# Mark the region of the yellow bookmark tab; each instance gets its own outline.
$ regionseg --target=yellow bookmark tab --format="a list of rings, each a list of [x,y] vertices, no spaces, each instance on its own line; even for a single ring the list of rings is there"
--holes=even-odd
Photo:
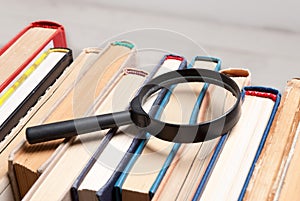
[[[35,71],[42,62],[51,52],[55,52],[55,49],[50,49],[42,54],[24,73],[18,80],[16,80],[14,84],[1,96],[0,97],[0,106],[2,106],[7,100],[17,89],[31,74]],[[62,51],[64,49],[58,49],[58,51]]]
[[[58,48],[53,48],[55,49],[50,49],[42,54],[35,62],[35,63],[31,65],[17,81],[1,96],[0,97],[0,106],[2,106],[5,102],[16,90],[28,77],[32,74],[45,59],[50,53],[55,52],[66,52],[66,54],[69,50],[68,49]]]

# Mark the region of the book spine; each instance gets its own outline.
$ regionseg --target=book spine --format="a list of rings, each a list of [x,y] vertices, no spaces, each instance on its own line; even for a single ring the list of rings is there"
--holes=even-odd
[[[138,136],[133,141],[119,165],[117,171],[115,171],[113,175],[105,186],[97,192],[97,196],[100,201],[104,198],[108,200],[112,199],[112,195],[115,200],[121,200],[121,187],[127,176],[126,172],[130,170],[147,141],[147,139],[140,139],[142,134],[138,134]],[[149,113],[153,114],[156,118],[161,113],[160,109],[167,103],[169,99],[171,94],[166,91],[162,90],[159,94],[155,101],[154,105],[159,105],[159,107],[152,108]],[[166,60],[173,59],[181,61],[181,64],[178,69],[182,69],[186,68],[186,61],[183,57],[175,55],[165,55],[156,67],[156,70],[151,72],[156,73]],[[146,138],[150,138],[147,135]],[[109,192],[110,194],[106,193]]]
[[[16,35],[7,43],[0,49],[0,56],[14,43],[22,36],[25,32],[34,27],[40,27],[56,29],[63,34],[59,40],[63,41],[61,42],[62,48],[66,42],[66,38],[64,33],[65,33],[64,27],[60,24],[55,22],[49,21],[35,21],[30,24],[23,29]]]
[[[52,39],[54,44],[54,47],[60,47],[65,48],[67,47],[67,43],[66,39],[65,30],[63,26],[63,25],[60,24],[55,22],[49,21],[36,21],[31,24],[31,27],[39,27],[51,29],[56,29],[56,31],[48,41],[46,41],[46,43],[50,42],[52,37]]]
[[[239,200],[242,200],[244,194],[252,174],[256,162],[259,156],[264,145],[265,140],[268,134],[276,112],[280,102],[281,96],[278,90],[271,88],[256,86],[250,86],[248,87],[244,87],[242,91],[242,95],[244,99],[245,96],[256,96],[266,98],[268,98],[275,102],[274,106],[273,107],[272,113],[268,121],[268,123],[265,129],[257,151],[251,167],[249,171],[239,198]],[[216,163],[221,152],[226,142],[228,135],[229,134],[226,134],[221,137],[212,156],[201,181],[192,200],[194,201],[199,200],[207,183]]]
[[[251,179],[252,175],[254,171],[255,165],[261,153],[265,143],[270,130],[271,126],[280,103],[281,97],[281,95],[279,91],[275,89],[271,88],[261,87],[246,87],[244,88],[246,96],[247,95],[257,96],[261,97],[268,98],[274,101],[275,103],[269,120],[264,132],[254,159],[251,166],[240,194],[238,200],[243,200],[243,198],[246,192],[249,183]]]
[[[66,54],[42,80],[26,98],[14,111],[10,116],[0,127],[1,131],[0,136],[0,140],[4,139],[5,137],[10,131],[13,127],[17,125],[19,121],[27,112],[37,101],[40,96],[44,94],[48,87],[52,85],[55,81],[62,73],[65,69],[65,68],[71,64],[73,60],[72,51],[69,49],[64,49],[68,52]]]
[[[166,160],[155,181],[149,191],[150,197],[151,198],[152,198],[159,187],[160,184],[163,179],[165,174],[170,166],[176,154],[179,149],[181,144],[177,143],[173,146],[173,147]],[[207,90],[208,90],[209,84],[205,83],[198,97],[191,114],[189,122],[190,124],[194,124],[197,120],[199,112],[200,109],[205,95]],[[216,65],[214,69],[215,71],[219,71],[221,67],[221,60],[217,58],[204,56],[196,56],[191,62],[188,67],[189,68],[193,68],[195,64],[196,61],[203,61],[216,63]]]
[[[217,142],[215,150],[212,155],[209,161],[209,163],[205,171],[193,197],[193,201],[198,200],[198,199],[201,195],[210,176],[213,169],[221,151],[222,151],[224,145],[227,139],[228,135],[223,135],[222,137],[221,135],[219,142]],[[249,86],[251,82],[251,74],[249,70],[237,68],[229,68],[219,71],[222,73],[228,76],[233,77],[245,77],[244,87],[245,86]],[[243,90],[244,86],[239,86],[241,90]],[[242,92],[242,98],[244,98],[244,94]]]
[[[131,54],[122,65],[119,70],[115,75],[115,76],[107,85],[103,90],[101,95],[99,95],[99,98],[107,97],[109,89],[114,85],[115,85],[116,80],[120,79],[123,75],[120,74],[137,74],[141,76],[146,77],[147,75],[146,82],[149,78],[149,77],[153,76],[152,74],[148,75],[147,72],[140,70],[135,68],[136,64],[136,52],[135,45],[132,43],[128,41],[117,41],[110,43],[106,48],[108,49],[111,45],[116,46],[123,46],[128,48],[131,49]],[[100,146],[97,149],[91,158],[81,172],[74,182],[71,188],[71,196],[73,201],[79,200],[77,190],[80,185],[89,171],[92,167],[110,140],[118,129],[116,128],[112,128],[114,129],[110,129],[103,139]],[[99,107],[98,103],[102,103],[97,98],[97,104],[95,105],[91,105],[91,107],[88,111],[94,110],[95,107]],[[100,54],[103,54],[104,50],[103,52]],[[86,113],[89,114],[89,112]]]
[[[22,65],[14,72],[2,83],[0,83],[0,92],[4,90],[15,77],[33,60],[49,43],[53,42],[54,47],[66,48],[67,46],[66,40],[65,31],[63,26],[57,23],[49,21],[37,21],[32,23],[26,27],[21,31],[12,39],[5,45],[3,47],[0,51],[0,56],[11,46],[26,32],[30,29],[36,27],[40,27],[47,28],[56,29],[56,32],[43,43],[26,61],[24,61]]]

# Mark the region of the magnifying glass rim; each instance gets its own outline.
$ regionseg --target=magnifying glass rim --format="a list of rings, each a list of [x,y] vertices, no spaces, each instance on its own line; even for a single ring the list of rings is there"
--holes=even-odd
[[[201,142],[213,139],[227,133],[239,120],[241,113],[241,92],[236,82],[229,77],[221,73],[215,71],[204,69],[192,68],[190,69],[183,69],[169,72],[158,76],[142,87],[137,96],[131,101],[130,106],[131,119],[138,127],[142,127],[152,135],[164,140],[182,143]],[[150,117],[144,110],[142,106],[144,100],[160,89],[167,89],[172,85],[187,82],[202,82],[216,85],[226,89],[226,90],[231,92],[236,98],[236,100],[232,107],[220,116],[214,119],[196,124],[177,124],[166,122]],[[188,136],[190,132],[196,133],[195,137]],[[180,136],[180,130],[182,136]]]

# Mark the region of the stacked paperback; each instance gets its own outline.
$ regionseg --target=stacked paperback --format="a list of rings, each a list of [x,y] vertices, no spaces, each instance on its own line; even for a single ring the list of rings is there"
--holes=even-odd
[[[222,68],[221,59],[213,57],[196,55],[190,62],[182,55],[169,54],[163,55],[154,67],[143,68],[139,63],[139,53],[134,43],[125,40],[109,42],[104,49],[87,47],[73,60],[72,50],[67,47],[64,27],[58,23],[47,21],[37,21],[27,26],[0,50],[0,68],[2,69],[0,77],[0,164],[0,200],[71,200],[78,201],[87,200],[116,201],[188,200],[298,200],[300,196],[297,190],[300,183],[300,174],[297,174],[300,157],[300,145],[298,141],[300,113],[300,80],[296,78],[289,81],[282,97],[278,90],[267,86],[251,86],[251,71],[243,68]],[[133,125],[122,125],[77,136],[34,144],[30,144],[26,139],[26,128],[39,125],[100,114],[118,112],[130,108],[130,102],[149,81],[166,73],[186,69],[205,69],[218,72],[234,80],[240,91],[242,101],[240,118],[233,128],[219,137],[202,142],[192,143],[179,143],[162,140],[150,133],[139,130]],[[228,89],[204,82],[175,83],[168,90],[163,89],[151,95],[143,105],[143,110],[160,121],[190,125],[211,121],[227,113],[231,110],[237,99]]]

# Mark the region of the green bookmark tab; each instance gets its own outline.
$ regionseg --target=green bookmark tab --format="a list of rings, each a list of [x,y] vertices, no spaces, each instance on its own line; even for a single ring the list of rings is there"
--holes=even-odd
[[[123,46],[131,49],[135,46],[133,44],[126,41],[115,41],[117,42],[113,42],[112,45],[113,45]]]

